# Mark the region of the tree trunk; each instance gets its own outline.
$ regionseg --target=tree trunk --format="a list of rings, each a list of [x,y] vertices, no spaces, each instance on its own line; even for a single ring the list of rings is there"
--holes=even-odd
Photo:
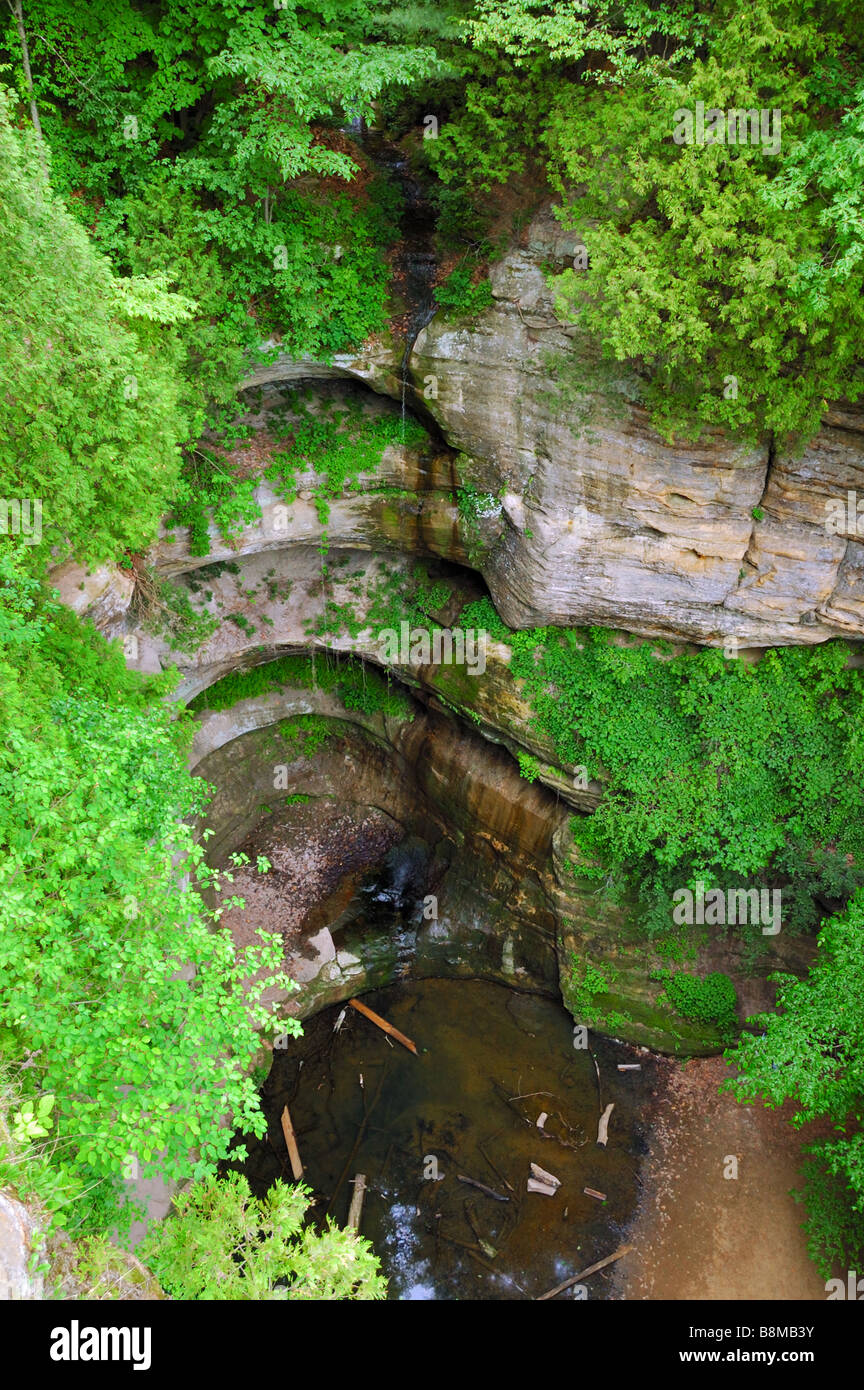
[[[16,22],[21,50],[24,75],[29,99],[31,118],[38,144],[40,161],[47,181],[48,170],[41,124],[36,103],[29,57],[29,51],[23,17],[22,0],[7,0]]]

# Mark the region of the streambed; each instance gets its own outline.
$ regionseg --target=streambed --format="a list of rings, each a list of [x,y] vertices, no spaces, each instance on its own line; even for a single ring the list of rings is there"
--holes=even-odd
[[[261,1095],[270,1125],[264,1141],[246,1140],[250,1154],[243,1167],[256,1192],[290,1175],[278,1117],[288,1103],[308,1183],[316,1194],[315,1221],[329,1213],[340,1225],[346,1222],[354,1173],[365,1173],[367,1186],[361,1230],[380,1257],[392,1300],[530,1299],[616,1249],[635,1210],[655,1063],[649,1054],[591,1034],[588,1051],[574,1049],[572,1020],[557,1001],[479,980],[425,979],[366,994],[362,1000],[417,1043],[416,1057],[350,1007],[332,1006],[305,1023],[305,1036],[277,1053]],[[554,1197],[527,1192],[531,1160],[559,1177],[561,1185]],[[606,1150],[595,1143],[601,1104],[614,1103]],[[609,1269],[588,1280],[589,1298],[603,1298],[612,1286]],[[458,1179],[468,1175],[508,1199],[500,1202]],[[643,1070],[618,1073],[617,1063],[636,1061]],[[582,1192],[587,1186],[607,1195],[603,1203]],[[535,1122],[546,1112],[545,1136]]]

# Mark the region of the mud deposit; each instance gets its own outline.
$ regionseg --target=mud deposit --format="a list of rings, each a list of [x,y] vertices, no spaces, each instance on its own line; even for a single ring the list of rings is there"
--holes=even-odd
[[[825,1300],[825,1282],[808,1256],[806,1236],[802,1228],[804,1209],[791,1195],[800,1188],[801,1148],[819,1133],[813,1125],[796,1132],[789,1123],[789,1107],[771,1111],[760,1105],[741,1105],[718,1087],[732,1072],[720,1056],[681,1063],[659,1058],[655,1074],[656,1096],[648,1098],[655,1113],[639,1211],[630,1233],[635,1252],[619,1265],[613,1277],[616,1296],[625,1299],[682,1300]]]

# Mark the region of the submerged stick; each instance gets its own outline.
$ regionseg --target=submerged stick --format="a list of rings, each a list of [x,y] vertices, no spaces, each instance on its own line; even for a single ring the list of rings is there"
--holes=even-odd
[[[595,1054],[591,1052],[592,1061],[595,1069],[598,1094],[598,1102],[601,1112],[603,1109],[602,1088],[600,1071]]]
[[[380,1097],[389,1064],[389,1058],[384,1065],[377,1089],[371,1104],[367,1109],[364,1092],[364,1115],[353,1146],[326,1208],[325,1215],[329,1214],[333,1207],[338,1194],[363,1140],[372,1113]]]
[[[544,1301],[552,1298],[584,1279],[621,1258],[635,1248],[629,1244],[621,1247],[611,1255],[597,1262],[538,1297],[535,1301]]]
[[[288,1108],[285,1104],[281,1118],[281,1125],[287,1148],[295,1181],[299,1181],[304,1173]]]
[[[461,1174],[457,1174],[457,1180],[473,1187],[499,1202],[509,1202],[509,1197],[500,1193],[480,1182],[468,1176]]]
[[[351,1006],[368,1018],[387,1034],[393,1037],[414,1054],[417,1055],[417,1048],[414,1042],[408,1038],[392,1025],[356,998],[349,1001]]]
[[[511,1193],[515,1191],[513,1187],[491,1159],[483,1148],[478,1143],[477,1147],[478,1151],[503,1185],[507,1187]]]

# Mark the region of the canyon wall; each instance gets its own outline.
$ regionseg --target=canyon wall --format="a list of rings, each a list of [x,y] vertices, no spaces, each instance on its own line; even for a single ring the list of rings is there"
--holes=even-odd
[[[544,274],[569,262],[579,242],[545,209],[491,271],[493,304],[474,318],[437,314],[418,336],[403,383],[400,346],[387,338],[328,363],[273,361],[246,381],[247,420],[259,440],[292,382],[364,394],[364,409],[373,414],[402,395],[431,431],[427,445],[388,445],[379,464],[333,501],[323,522],[309,473],[288,505],[263,478],[255,491],[262,515],[228,543],[211,524],[209,555],[194,556],[183,528],[167,528],[145,559],[149,573],[178,587],[193,610],[212,619],[212,635],[184,649],[133,603],[134,577],[124,570],[87,572],[69,560],[53,573],[62,598],[125,646],[129,664],[144,672],[179,667],[178,699],[191,700],[223,676],[296,652],[336,652],[387,665],[374,615],[375,593],[422,567],[450,591],[429,621],[452,624],[464,602],[488,592],[509,627],[595,624],[678,644],[722,645],[732,654],[775,644],[809,644],[864,635],[864,552],[854,522],[827,528],[827,506],[864,487],[864,414],[832,407],[817,437],[797,456],[764,442],[746,447],[708,430],[697,444],[667,443],[651,428],[623,370],[598,391],[596,363],[578,357],[571,329],[556,319]],[[489,642],[484,672],[407,660],[388,664],[414,697],[410,720],[348,711],[333,690],[286,687],[201,716],[193,764],[217,789],[208,818],[216,861],[241,846],[274,855],[284,866],[268,884],[242,874],[250,912],[226,918],[241,943],[249,926],[282,922],[288,960],[302,990],[283,1004],[300,1015],[397,977],[405,962],[385,929],[357,934],[362,875],[403,844],[420,845],[442,910],[414,931],[412,962],[418,973],[476,973],[535,990],[561,990],[578,1017],[580,972],[590,962],[608,984],[592,1006],[592,1025],[630,1040],[681,1053],[717,1049],[717,1034],[670,1013],[653,974],[659,962],[638,935],[631,902],[600,909],[593,884],[573,858],[570,817],[592,813],[604,791],[600,781],[582,787],[532,720],[504,643]],[[766,938],[760,961],[747,960],[735,932],[693,930],[691,970],[728,972],[737,985],[740,1018],[771,1004],[773,969],[806,970],[813,941]],[[313,713],[333,726],[328,746],[292,757],[287,786],[273,792],[274,741],[283,720]],[[336,605],[352,609],[354,635],[326,619]],[[565,353],[578,383],[568,399],[557,377]],[[535,783],[519,777],[516,754],[540,761]],[[466,489],[472,490],[472,509],[459,508]]]

